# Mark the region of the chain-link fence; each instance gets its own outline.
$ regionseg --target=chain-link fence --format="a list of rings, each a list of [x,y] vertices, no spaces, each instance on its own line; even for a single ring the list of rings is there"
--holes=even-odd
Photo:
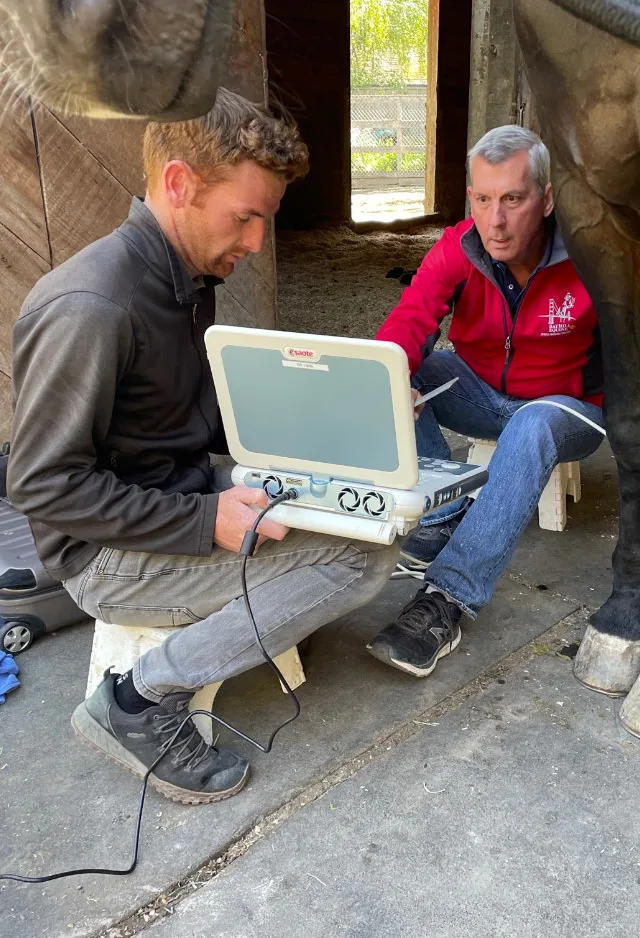
[[[351,165],[353,190],[420,187],[424,185],[425,174],[426,122],[426,84],[417,84],[398,89],[381,87],[351,88]]]

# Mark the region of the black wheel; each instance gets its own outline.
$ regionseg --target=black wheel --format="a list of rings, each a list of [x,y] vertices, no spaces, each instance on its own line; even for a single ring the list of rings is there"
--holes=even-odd
[[[16,655],[28,649],[34,640],[35,636],[29,624],[23,621],[17,620],[10,620],[0,627],[0,647],[9,654]]]

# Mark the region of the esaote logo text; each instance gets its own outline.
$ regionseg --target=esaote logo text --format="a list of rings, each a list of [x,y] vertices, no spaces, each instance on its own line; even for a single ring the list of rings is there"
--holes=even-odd
[[[293,360],[314,362],[319,359],[318,353],[312,349],[295,347],[285,347],[283,351],[286,358]]]

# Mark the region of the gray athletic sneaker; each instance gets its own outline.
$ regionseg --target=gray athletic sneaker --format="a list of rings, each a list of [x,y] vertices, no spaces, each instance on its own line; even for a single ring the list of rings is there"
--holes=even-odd
[[[157,705],[152,705],[141,713],[129,714],[122,710],[115,701],[114,684],[119,675],[106,671],[102,682],[90,697],[77,707],[73,714],[71,724],[78,738],[139,776],[143,776],[161,752],[167,753],[149,777],[149,784],[169,799],[187,804],[212,803],[229,797],[241,790],[249,777],[249,762],[227,750],[215,748],[206,743],[189,720],[169,748],[169,742],[185,717],[190,693],[176,693],[168,695]]]
[[[380,661],[418,677],[425,677],[432,673],[441,658],[451,653],[459,644],[462,636],[459,621],[462,615],[461,609],[438,592],[426,593],[424,587],[404,608],[397,620],[380,631],[366,647],[369,652]]]

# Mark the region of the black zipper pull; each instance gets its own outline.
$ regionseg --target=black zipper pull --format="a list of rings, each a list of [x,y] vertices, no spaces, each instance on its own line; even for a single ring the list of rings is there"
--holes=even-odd
[[[195,325],[196,320],[196,316],[198,307],[197,303],[193,305],[192,310],[192,316],[193,322]]]

